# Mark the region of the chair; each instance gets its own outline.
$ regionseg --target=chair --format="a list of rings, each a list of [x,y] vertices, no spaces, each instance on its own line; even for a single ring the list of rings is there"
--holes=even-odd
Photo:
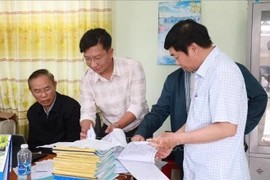
[[[4,120],[0,121],[0,134],[16,134],[16,124],[14,120],[6,119],[8,120]]]
[[[180,169],[176,164],[174,160],[168,159],[167,160],[166,158],[162,160],[168,163],[166,165],[161,168],[163,169],[161,169],[164,174],[170,179],[171,179],[172,171],[172,170],[176,169]]]

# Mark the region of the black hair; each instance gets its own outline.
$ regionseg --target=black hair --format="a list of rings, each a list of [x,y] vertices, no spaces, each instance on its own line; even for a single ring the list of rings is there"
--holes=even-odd
[[[79,44],[81,54],[91,47],[95,46],[100,43],[107,52],[111,47],[112,39],[110,35],[105,29],[99,28],[94,28],[96,29],[91,29],[86,32],[82,37]]]
[[[176,23],[170,30],[167,35],[165,39],[164,47],[167,51],[170,47],[172,47],[177,51],[181,51],[188,55],[188,51],[187,49],[190,44],[195,43],[201,47],[205,48],[209,48],[212,44],[212,42],[206,27],[202,25],[191,19],[185,19],[187,20],[182,20]]]
[[[53,83],[55,83],[54,76],[54,75],[50,73],[47,69],[40,69],[35,71],[29,76],[28,81],[28,85],[29,89],[31,89],[30,82],[31,80],[36,78],[42,75],[44,75],[48,77],[51,81]]]

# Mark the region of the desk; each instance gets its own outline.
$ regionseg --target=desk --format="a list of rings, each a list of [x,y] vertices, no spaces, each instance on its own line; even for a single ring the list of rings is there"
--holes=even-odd
[[[13,170],[13,168],[10,174],[9,180],[17,180],[17,176]],[[39,160],[40,161],[49,159],[53,159],[56,155],[52,154],[48,154],[47,156]],[[31,164],[34,165],[34,164],[35,163]]]
[[[132,176],[131,175],[127,175],[123,174],[125,175],[120,175],[116,178],[119,180],[131,180],[132,178]],[[10,174],[9,180],[17,180],[17,176],[13,170],[12,170]],[[39,161],[50,159],[52,159],[57,155],[49,154],[48,155],[40,160]]]

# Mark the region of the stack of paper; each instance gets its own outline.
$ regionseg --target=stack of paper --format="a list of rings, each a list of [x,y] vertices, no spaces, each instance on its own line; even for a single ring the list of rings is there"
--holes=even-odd
[[[137,179],[146,179],[169,180],[160,170],[166,163],[155,160],[156,149],[150,146],[148,142],[132,142],[128,144],[126,142],[126,138],[124,132],[120,129],[115,129],[101,140],[89,139],[81,140],[70,143],[66,143],[46,145],[51,148],[54,147],[54,152],[58,153],[56,158],[54,158],[55,162],[53,171],[54,175],[54,180],[72,180],[99,179],[106,180],[115,179],[119,173],[130,173]]]
[[[167,163],[160,160],[155,159],[155,155],[157,150],[151,146],[150,146],[148,142],[130,142],[128,145],[127,143],[125,134],[123,130],[115,128],[112,132],[105,136],[102,140],[107,141],[112,143],[116,146],[115,149],[116,164],[115,173],[131,173],[135,178],[140,179],[154,179],[165,180],[169,179],[161,172],[161,168]],[[144,170],[147,169],[147,171]]]
[[[119,154],[123,151],[124,148],[127,144],[126,138],[125,134],[123,130],[118,128],[114,128],[112,132],[108,134],[100,140],[110,142],[115,146],[114,150],[115,150],[114,152],[116,160],[115,163],[116,167],[115,168],[115,173],[129,173],[127,169],[121,164],[117,158]]]
[[[68,176],[73,178],[75,177],[79,178],[96,179],[109,179],[107,180],[114,179],[119,175],[115,173],[115,161],[114,150],[113,146],[108,144],[104,146],[104,142],[96,140],[89,140],[85,141],[81,141],[75,142],[70,146],[58,146],[53,148],[53,151],[58,155],[54,159],[53,174],[59,176]],[[86,147],[90,145],[92,147]]]

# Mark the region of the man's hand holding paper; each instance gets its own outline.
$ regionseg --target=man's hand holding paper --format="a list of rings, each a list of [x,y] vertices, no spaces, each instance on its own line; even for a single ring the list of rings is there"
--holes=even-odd
[[[87,138],[90,139],[96,139],[96,134],[93,127],[92,126],[91,124],[90,127],[90,128],[87,132]]]
[[[88,130],[92,127],[94,127],[94,125],[93,121],[89,120],[83,120],[83,122],[82,120],[80,124],[81,126],[80,139],[83,140],[87,138],[87,134]]]
[[[170,132],[167,132],[160,135],[155,138],[147,139],[147,141],[151,143],[149,144],[154,147],[158,150],[155,157],[161,159],[165,158],[170,155],[174,147],[178,145],[178,138],[179,140],[178,134]]]

